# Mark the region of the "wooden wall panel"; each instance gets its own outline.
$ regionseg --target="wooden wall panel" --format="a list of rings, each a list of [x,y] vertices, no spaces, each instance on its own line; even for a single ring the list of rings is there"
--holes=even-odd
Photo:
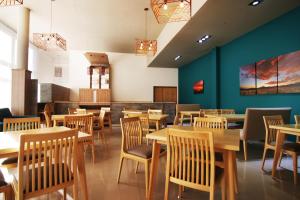
[[[83,88],[79,90],[79,102],[93,102],[98,103],[107,102],[111,102],[111,90],[109,89],[83,89]],[[94,98],[94,94],[96,95]]]
[[[154,86],[154,102],[177,102],[177,87],[158,86],[157,86]]]

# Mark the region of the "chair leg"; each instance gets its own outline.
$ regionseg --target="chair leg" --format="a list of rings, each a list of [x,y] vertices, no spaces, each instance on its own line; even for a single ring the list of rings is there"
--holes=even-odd
[[[120,161],[118,174],[117,183],[119,183],[121,172],[124,158],[121,154]]]
[[[67,195],[67,188],[64,188],[63,191],[63,199],[66,200],[67,198],[66,199]]]
[[[245,140],[243,140],[243,144],[244,154],[244,160],[247,161],[247,141]]]
[[[139,162],[136,163],[135,173],[137,174],[138,170]]]
[[[179,185],[178,188],[178,199],[181,199],[182,197],[183,190],[183,186]]]
[[[166,176],[165,185],[165,189],[164,200],[168,200],[169,192],[169,173],[166,169]]]
[[[148,196],[149,182],[149,161],[146,161],[145,164],[145,180],[146,194],[146,198]]]
[[[95,148],[94,141],[91,145],[92,149],[92,161],[94,165],[95,162]]]
[[[295,153],[294,152],[292,156],[293,160],[293,167],[294,181],[295,186],[297,183],[297,166],[298,168],[297,163],[297,154]]]
[[[226,198],[226,187],[225,183],[226,185],[225,181],[225,177],[224,174],[221,180],[221,192],[222,200],[225,200]]]
[[[281,152],[280,155],[278,165],[279,168],[281,165],[282,158],[283,156],[283,152]]]
[[[262,163],[261,168],[263,172],[264,170],[264,166],[266,157],[267,149],[268,148],[264,148],[263,156],[262,161]]]

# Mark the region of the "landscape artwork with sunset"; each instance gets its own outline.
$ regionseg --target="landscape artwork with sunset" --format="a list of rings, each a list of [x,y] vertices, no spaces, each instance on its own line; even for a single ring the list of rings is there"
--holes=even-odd
[[[197,94],[205,92],[204,91],[204,80],[200,80],[200,81],[195,82],[193,86],[194,95],[195,94]]]
[[[278,63],[277,56],[276,58],[272,58],[264,60],[262,60],[256,63],[256,70],[257,90],[257,94],[276,94],[277,92],[278,86],[277,82],[278,72]]]
[[[255,64],[251,64],[244,66],[240,68],[240,94],[243,95],[254,95],[257,93],[256,86],[256,77],[255,79],[256,73]]]
[[[295,52],[279,56],[278,59],[278,93],[300,93],[300,50]]]

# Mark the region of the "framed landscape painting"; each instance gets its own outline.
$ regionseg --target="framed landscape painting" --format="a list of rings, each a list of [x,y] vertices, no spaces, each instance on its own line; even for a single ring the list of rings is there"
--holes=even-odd
[[[243,95],[254,95],[257,93],[256,84],[256,69],[255,64],[248,64],[250,65],[242,66],[240,69],[240,94]]]
[[[295,52],[279,56],[278,59],[278,93],[284,94],[285,93],[300,93],[300,50]]]
[[[277,80],[278,74],[278,61],[277,56],[276,58],[272,58],[264,60],[262,60],[256,63],[256,76],[257,90],[257,94],[276,94],[278,90],[278,84]]]
[[[200,80],[196,82],[195,82],[193,86],[194,95],[195,94],[199,94],[204,92],[204,80]]]

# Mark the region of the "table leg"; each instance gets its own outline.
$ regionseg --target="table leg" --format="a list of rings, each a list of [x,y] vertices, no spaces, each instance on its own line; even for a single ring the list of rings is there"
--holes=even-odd
[[[160,152],[160,145],[155,139],[153,142],[152,155],[151,166],[150,170],[149,185],[148,195],[147,200],[151,200],[153,199],[154,189],[156,181],[156,177],[158,169],[159,160]]]
[[[87,200],[88,200],[88,193],[86,179],[85,163],[84,154],[84,144],[83,142],[79,142],[78,145],[78,153],[77,151],[78,159],[77,157],[78,163],[78,173],[80,180],[81,188],[84,198],[82,199]]]
[[[160,121],[158,120],[156,120],[156,130],[159,130],[160,128]]]
[[[278,130],[276,140],[275,150],[273,163],[272,172],[272,177],[274,178],[276,174],[277,166],[279,160],[281,149],[281,147],[284,141],[285,135],[285,134],[280,132],[280,130]]]
[[[235,192],[235,166],[233,166],[237,163],[234,161],[235,157],[235,152],[233,151],[226,151],[224,160],[225,162],[225,171],[226,187],[226,191],[227,199],[230,200],[234,200],[236,199]]]
[[[53,127],[56,127],[57,125],[57,124],[56,120],[53,120]]]

